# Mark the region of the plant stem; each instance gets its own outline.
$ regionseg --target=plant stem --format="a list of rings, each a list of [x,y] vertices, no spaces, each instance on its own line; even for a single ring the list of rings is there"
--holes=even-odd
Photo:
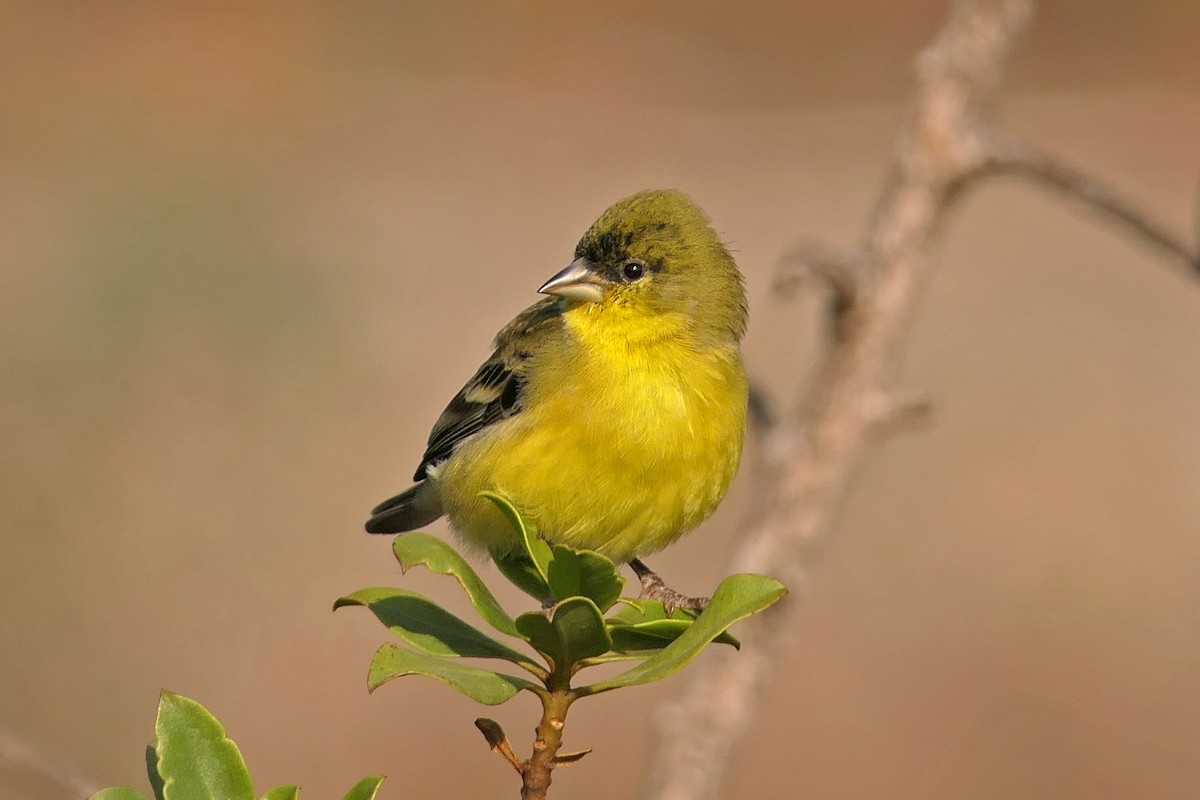
[[[576,695],[568,689],[556,689],[542,696],[543,716],[537,728],[533,751],[522,772],[523,783],[521,793],[522,800],[541,800],[545,798],[552,779],[552,772],[555,766],[555,757],[561,745],[566,714]]]

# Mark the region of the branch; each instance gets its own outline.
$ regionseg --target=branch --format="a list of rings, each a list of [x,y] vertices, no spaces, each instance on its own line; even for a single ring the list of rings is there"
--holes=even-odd
[[[821,242],[805,241],[783,257],[774,285],[777,294],[786,297],[816,280],[821,281],[831,290],[827,312],[830,338],[835,342],[844,340],[848,334],[847,327],[851,319],[850,312],[864,295],[870,291],[875,274],[875,267],[866,251],[835,248]]]
[[[531,757],[521,765],[522,784],[521,800],[544,800],[552,780],[552,772],[558,763],[556,757],[561,746],[566,714],[575,697],[571,692],[559,690],[542,695],[543,711],[542,719],[536,729],[536,736]],[[572,760],[576,760],[576,754],[572,754]]]
[[[734,558],[730,570],[774,573],[793,589],[787,600],[743,624],[740,635],[753,646],[738,654],[712,654],[693,670],[680,695],[662,710],[655,748],[640,795],[649,800],[699,800],[718,796],[734,747],[745,733],[772,668],[795,634],[801,609],[800,594],[813,546],[825,535],[856,466],[882,425],[923,415],[925,402],[891,390],[888,372],[931,266],[932,250],[956,198],[991,175],[1014,174],[1051,186],[1189,267],[1190,274],[1200,279],[1200,253],[1099,181],[1019,142],[995,126],[992,105],[1002,70],[1031,17],[1032,0],[955,0],[937,38],[918,56],[916,95],[910,118],[899,136],[889,177],[856,247],[850,251],[808,243],[787,256],[776,289],[789,292],[800,282],[817,276],[829,286],[830,351],[809,393],[766,431],[762,514]]]
[[[1121,227],[1134,238],[1156,249],[1168,258],[1177,262],[1195,277],[1200,279],[1200,256],[1196,245],[1187,243],[1164,225],[1150,216],[1106,183],[1015,137],[998,135],[992,145],[988,169],[999,175],[1011,175],[1027,179],[1052,190]]]
[[[768,480],[769,508],[736,557],[733,569],[775,574],[794,588],[788,599],[741,627],[743,638],[756,644],[733,658],[713,655],[694,670],[681,696],[663,711],[654,755],[641,794],[646,798],[679,800],[717,797],[734,747],[744,733],[771,668],[796,630],[801,606],[796,588],[805,578],[804,546],[823,535],[880,415],[863,398],[879,397],[886,367],[903,333],[928,268],[929,254],[942,215],[960,185],[983,166],[985,149],[974,124],[990,99],[1011,46],[1024,29],[1031,7],[1026,0],[983,0],[977,3],[957,2],[937,39],[918,59],[918,99],[899,141],[890,177],[862,239],[861,258],[802,257],[832,284],[836,336],[813,394],[769,435],[774,441],[765,449],[782,455]],[[848,263],[871,266],[874,280],[846,280]]]
[[[493,720],[481,717],[475,720],[475,724],[484,737],[492,751],[498,753],[521,776],[522,782],[521,794],[522,800],[544,800],[552,781],[552,772],[558,766],[576,763],[592,751],[588,750],[559,754],[567,711],[576,697],[569,689],[542,693],[543,716],[538,725],[532,754],[529,759],[521,759],[514,751],[501,726]]]

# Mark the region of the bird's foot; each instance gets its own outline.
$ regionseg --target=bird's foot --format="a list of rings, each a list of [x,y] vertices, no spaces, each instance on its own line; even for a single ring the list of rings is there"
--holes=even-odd
[[[640,581],[642,589],[639,596],[642,599],[652,599],[662,602],[668,617],[672,615],[675,609],[679,608],[699,613],[703,611],[710,601],[709,597],[692,597],[684,595],[668,587],[660,576],[652,570],[639,559],[633,559],[628,562]]]

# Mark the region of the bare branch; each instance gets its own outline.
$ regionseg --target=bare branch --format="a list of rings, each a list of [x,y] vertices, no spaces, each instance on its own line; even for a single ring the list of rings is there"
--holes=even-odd
[[[734,557],[730,571],[766,572],[780,578],[793,590],[786,600],[743,623],[738,633],[753,645],[736,654],[713,653],[693,669],[681,694],[661,712],[655,750],[640,795],[648,800],[701,800],[718,796],[733,750],[748,726],[774,664],[796,633],[808,566],[837,509],[856,466],[881,427],[922,417],[930,407],[926,400],[885,391],[891,377],[887,374],[928,274],[937,237],[959,195],[991,175],[1016,174],[1050,187],[1087,206],[1200,275],[1200,254],[1106,185],[1012,138],[997,126],[992,106],[1003,68],[1032,15],[1032,0],[955,0],[937,37],[918,57],[916,94],[909,120],[899,136],[888,178],[855,250],[804,243],[785,258],[776,288],[783,294],[815,276],[831,287],[829,352],[811,388],[765,432],[761,512]]]
[[[1194,278],[1200,278],[1200,247],[1186,242],[1103,181],[1013,136],[999,136],[993,144],[988,166],[994,173],[1022,177],[1056,191],[1069,200],[1125,229],[1136,240],[1141,240],[1183,266]]]
[[[864,396],[862,400],[869,425],[877,436],[882,433],[889,433],[900,428],[926,422],[933,414],[933,403],[927,395],[895,391],[882,391]]]
[[[776,292],[785,297],[795,293],[798,288],[804,288],[815,279],[823,280],[837,293],[851,300],[860,294],[860,285],[870,283],[872,268],[865,252],[840,248],[818,240],[806,240],[799,243],[782,258],[774,286]]]
[[[736,558],[735,569],[776,574],[794,589],[788,600],[744,623],[740,633],[755,645],[732,657],[714,653],[694,669],[682,695],[662,714],[656,749],[641,796],[677,800],[716,797],[733,748],[743,735],[774,662],[794,633],[801,607],[796,590],[805,577],[804,550],[825,532],[877,419],[861,398],[877,395],[885,379],[885,370],[904,331],[926,274],[940,219],[964,181],[981,170],[988,157],[983,125],[1002,66],[1031,14],[1028,0],[983,0],[954,4],[944,28],[918,61],[918,94],[912,116],[899,140],[891,176],[861,241],[876,274],[868,295],[857,298],[816,384],[815,395],[798,405],[773,433],[774,449],[789,453],[767,490],[771,504]]]
[[[858,300],[872,291],[876,271],[868,253],[860,250],[847,250],[816,241],[803,241],[782,258],[774,287],[779,296],[787,296],[817,280],[832,289],[828,309],[829,331],[834,342],[841,341],[847,334],[847,327]]]

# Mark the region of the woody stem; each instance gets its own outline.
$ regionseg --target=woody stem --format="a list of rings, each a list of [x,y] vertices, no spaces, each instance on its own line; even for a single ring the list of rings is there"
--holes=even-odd
[[[566,714],[576,695],[568,689],[559,688],[542,695],[543,715],[536,729],[536,736],[531,757],[527,761],[522,772],[523,783],[521,793],[522,800],[541,800],[545,798],[552,779],[556,755],[561,746]]]

